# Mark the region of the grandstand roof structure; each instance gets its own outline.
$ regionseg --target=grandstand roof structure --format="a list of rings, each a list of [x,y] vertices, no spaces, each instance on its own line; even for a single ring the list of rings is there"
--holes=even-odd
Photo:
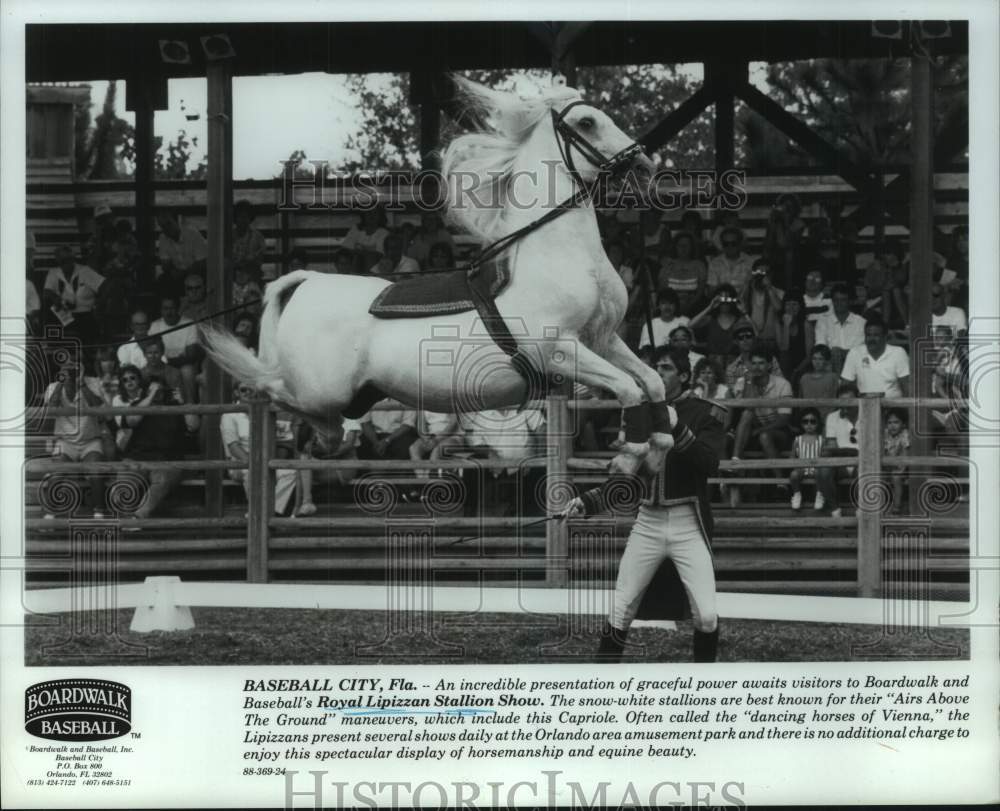
[[[27,25],[26,30],[26,80],[32,82],[120,79],[152,73],[168,77],[203,76],[204,60],[200,55],[199,38],[224,32],[233,44],[233,75],[287,74],[312,71],[341,72],[443,71],[469,69],[550,67],[553,53],[547,40],[554,28],[542,22],[352,22],[137,24],[108,23]],[[874,36],[871,21],[632,21],[596,21],[579,26],[570,46],[577,66],[592,65],[706,62],[723,58],[728,62],[780,62],[828,57],[843,59],[905,57],[911,55],[905,29],[899,39]],[[935,52],[945,54],[968,53],[968,22],[950,21],[950,34],[935,40]],[[187,41],[199,49],[189,64],[161,62],[159,40]]]

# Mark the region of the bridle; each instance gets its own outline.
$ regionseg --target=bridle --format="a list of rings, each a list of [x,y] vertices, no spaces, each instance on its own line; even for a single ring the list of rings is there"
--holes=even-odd
[[[579,105],[590,105],[585,100],[578,100],[567,104],[558,114],[553,108],[551,112],[552,120],[561,156],[568,170],[579,187],[587,187],[573,161],[572,150],[575,147],[591,165],[595,166],[600,172],[615,175],[625,166],[631,163],[644,150],[639,143],[635,142],[609,157],[605,156],[590,142],[566,122],[565,118],[569,111]]]

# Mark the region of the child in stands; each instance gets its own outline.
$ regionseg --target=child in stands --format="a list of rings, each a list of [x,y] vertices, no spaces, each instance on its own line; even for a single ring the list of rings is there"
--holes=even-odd
[[[801,434],[795,437],[793,444],[793,457],[797,459],[812,461],[820,457],[824,440],[819,430],[820,414],[817,409],[809,407],[803,410],[800,420]],[[802,501],[801,486],[803,478],[807,476],[815,476],[815,468],[810,466],[791,470],[789,478],[792,491],[791,508],[796,511],[800,510]]]

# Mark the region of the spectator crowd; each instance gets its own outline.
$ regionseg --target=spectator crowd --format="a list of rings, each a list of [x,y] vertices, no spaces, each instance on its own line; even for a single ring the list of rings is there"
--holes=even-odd
[[[727,405],[732,459],[792,457],[803,461],[787,479],[777,478],[794,511],[802,508],[802,484],[815,482],[814,508],[840,515],[835,468],[809,465],[818,456],[857,454],[857,415],[854,406],[793,409],[779,402],[790,397],[831,400],[878,393],[890,398],[911,395],[909,262],[900,245],[886,242],[859,268],[857,231],[849,221],[834,224],[826,214],[807,219],[795,195],[782,195],[770,214],[763,239],[753,246],[736,212],[721,212],[714,223],[687,209],[678,220],[658,210],[643,211],[635,223],[616,213],[598,214],[605,254],[627,289],[628,307],[619,334],[644,360],[667,344],[688,354],[691,386],[699,396]],[[43,345],[53,337],[76,339],[84,348],[83,357],[48,364],[50,381],[41,400],[54,406],[128,406],[133,413],[111,419],[68,417],[55,419],[51,452],[60,461],[165,460],[204,455],[212,442],[199,416],[142,413],[149,405],[205,403],[205,355],[197,325],[213,315],[206,276],[207,242],[198,229],[169,212],[159,213],[155,280],[151,284],[130,222],[103,205],[95,207],[93,233],[78,253],[65,244],[55,248],[53,267],[35,271],[35,242],[29,234],[27,262],[27,321]],[[357,421],[344,419],[328,434],[279,414],[277,448],[284,458],[438,460],[457,453],[517,461],[538,452],[545,432],[545,411],[509,409],[463,416],[418,412],[388,402]],[[968,230],[955,227],[947,255],[937,255],[932,289],[933,395],[951,400],[955,407],[934,411],[935,428],[944,436],[958,437],[966,431],[968,260]],[[362,213],[334,251],[331,272],[404,278],[455,266],[455,242],[437,212],[423,212],[419,223],[390,228],[380,207]],[[267,241],[254,224],[254,206],[243,200],[234,205],[229,302],[238,309],[228,324],[249,349],[256,348],[260,297],[279,272],[267,258]],[[345,465],[325,471],[278,471],[274,506],[280,513],[314,514],[314,485],[348,486],[358,472]],[[617,446],[617,425],[613,411],[582,411],[576,443],[578,451],[604,451]],[[226,458],[244,462],[249,458],[249,425],[246,413],[232,413],[222,419],[221,440]],[[137,518],[152,515],[182,478],[176,471],[153,470]],[[906,411],[887,412],[884,454],[901,456],[910,450]],[[103,516],[105,480],[88,475],[88,509]],[[310,267],[308,253],[297,248],[279,264],[286,271]],[[416,499],[428,471],[420,467],[402,495]],[[722,487],[733,507],[740,503],[745,487]],[[894,509],[904,500],[902,476],[893,479]],[[255,396],[252,390],[236,382],[233,403]],[[606,396],[578,386],[577,399]],[[739,407],[748,398],[770,400],[770,404]],[[232,477],[246,484],[245,470],[233,470]]]

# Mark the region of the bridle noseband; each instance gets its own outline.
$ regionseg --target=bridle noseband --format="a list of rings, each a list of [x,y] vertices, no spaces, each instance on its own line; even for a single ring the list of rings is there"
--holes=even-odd
[[[553,126],[556,133],[561,156],[571,175],[578,185],[585,188],[586,184],[577,170],[572,157],[572,148],[576,147],[589,163],[594,166],[602,173],[616,174],[643,152],[642,147],[637,141],[609,157],[605,156],[585,138],[570,126],[565,119],[568,112],[578,105],[589,105],[585,100],[578,100],[568,104],[558,114],[553,108],[551,111]]]

